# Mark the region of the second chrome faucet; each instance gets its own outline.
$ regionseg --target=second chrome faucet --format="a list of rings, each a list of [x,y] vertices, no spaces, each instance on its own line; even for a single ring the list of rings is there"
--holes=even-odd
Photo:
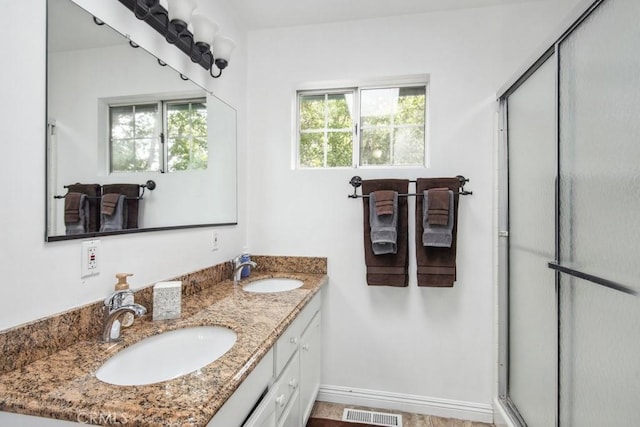
[[[231,260],[232,268],[233,268],[233,272],[232,279],[235,286],[241,279],[242,272],[245,267],[255,268],[258,265],[252,261],[241,261],[241,255]]]

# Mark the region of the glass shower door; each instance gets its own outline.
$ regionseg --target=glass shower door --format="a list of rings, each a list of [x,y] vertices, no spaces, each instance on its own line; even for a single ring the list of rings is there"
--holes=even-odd
[[[556,118],[555,63],[553,55],[508,97],[508,118],[509,242],[508,255],[509,259],[508,370],[508,396],[510,403],[529,427],[547,427],[555,425],[557,402],[557,318],[555,282],[555,273],[547,267],[549,261],[555,259],[555,222],[556,134]]]
[[[560,426],[627,426],[640,424],[640,300],[636,295],[640,290],[640,102],[640,0],[608,0],[601,5],[559,45],[560,155],[560,200],[559,204],[560,246]]]

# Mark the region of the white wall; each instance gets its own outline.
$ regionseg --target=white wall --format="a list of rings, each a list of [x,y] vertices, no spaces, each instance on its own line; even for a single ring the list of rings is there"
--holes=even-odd
[[[135,288],[224,261],[239,253],[246,239],[246,198],[239,198],[239,225],[219,228],[220,251],[212,252],[212,228],[135,234],[131,236],[113,236],[102,238],[101,275],[80,280],[80,241],[44,243],[45,217],[45,94],[46,36],[45,27],[46,5],[45,0],[0,0],[1,15],[13,17],[0,29],[3,63],[0,72],[0,124],[3,153],[3,165],[0,169],[0,178],[4,185],[0,215],[0,275],[3,292],[0,302],[0,330],[104,298],[113,288],[115,272],[134,272],[131,282]],[[207,87],[238,110],[238,155],[243,158],[246,152],[246,33],[224,9],[216,9],[218,22],[239,45],[223,78],[202,80]],[[121,21],[121,26],[130,33],[144,32],[145,25],[140,23],[134,19]],[[125,7],[115,2],[90,2],[96,7],[102,6],[111,11],[119,11]],[[244,194],[246,166],[239,162],[239,191]],[[171,58],[173,48],[164,42],[157,45]],[[190,64],[176,62],[175,66],[184,72]]]
[[[346,23],[265,30],[250,32],[249,79],[249,170],[248,191],[250,195],[249,230],[251,249],[255,253],[328,256],[330,281],[324,312],[323,397],[335,401],[348,401],[480,419],[490,419],[493,390],[493,337],[494,154],[495,93],[503,82],[528,58],[564,15],[554,15],[558,2],[546,1],[518,5],[454,11]],[[366,79],[370,78],[430,73],[430,167],[426,169],[290,170],[295,88],[307,82]],[[411,258],[409,288],[371,287],[366,286],[362,236],[362,201],[346,198],[352,190],[347,181],[354,175],[370,178],[410,178],[434,176],[455,176],[460,173],[471,179],[467,188],[475,193],[460,200],[458,247],[458,280],[453,289],[416,288],[415,260]],[[413,228],[410,232],[410,254],[414,253]]]

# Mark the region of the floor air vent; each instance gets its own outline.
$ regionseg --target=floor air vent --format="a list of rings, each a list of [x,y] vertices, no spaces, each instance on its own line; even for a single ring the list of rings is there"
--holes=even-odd
[[[368,411],[346,408],[343,413],[342,421],[346,421],[362,423],[366,423],[378,426],[389,427],[402,427],[402,419],[401,415]]]

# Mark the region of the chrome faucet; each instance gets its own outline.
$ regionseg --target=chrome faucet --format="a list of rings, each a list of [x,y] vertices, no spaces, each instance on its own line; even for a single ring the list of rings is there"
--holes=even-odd
[[[248,266],[253,268],[258,267],[256,263],[252,261],[241,261],[239,256],[231,260],[233,268],[233,282],[235,286],[241,279],[241,276],[243,268]]]
[[[104,316],[102,336],[102,342],[106,343],[113,342],[117,342],[121,340],[120,328],[114,330],[113,326],[116,320],[126,313],[130,313],[138,317],[144,315],[147,311],[145,307],[139,304],[124,304],[125,297],[133,292],[130,290],[120,290],[122,291],[117,291],[105,299],[103,308],[104,312]]]
[[[119,328],[116,333],[112,334],[113,324],[119,317],[125,313],[131,313],[139,317],[146,313],[146,308],[138,304],[133,304],[131,305],[122,306],[108,313],[105,317],[102,336],[102,342],[107,343],[118,342],[122,339]]]

